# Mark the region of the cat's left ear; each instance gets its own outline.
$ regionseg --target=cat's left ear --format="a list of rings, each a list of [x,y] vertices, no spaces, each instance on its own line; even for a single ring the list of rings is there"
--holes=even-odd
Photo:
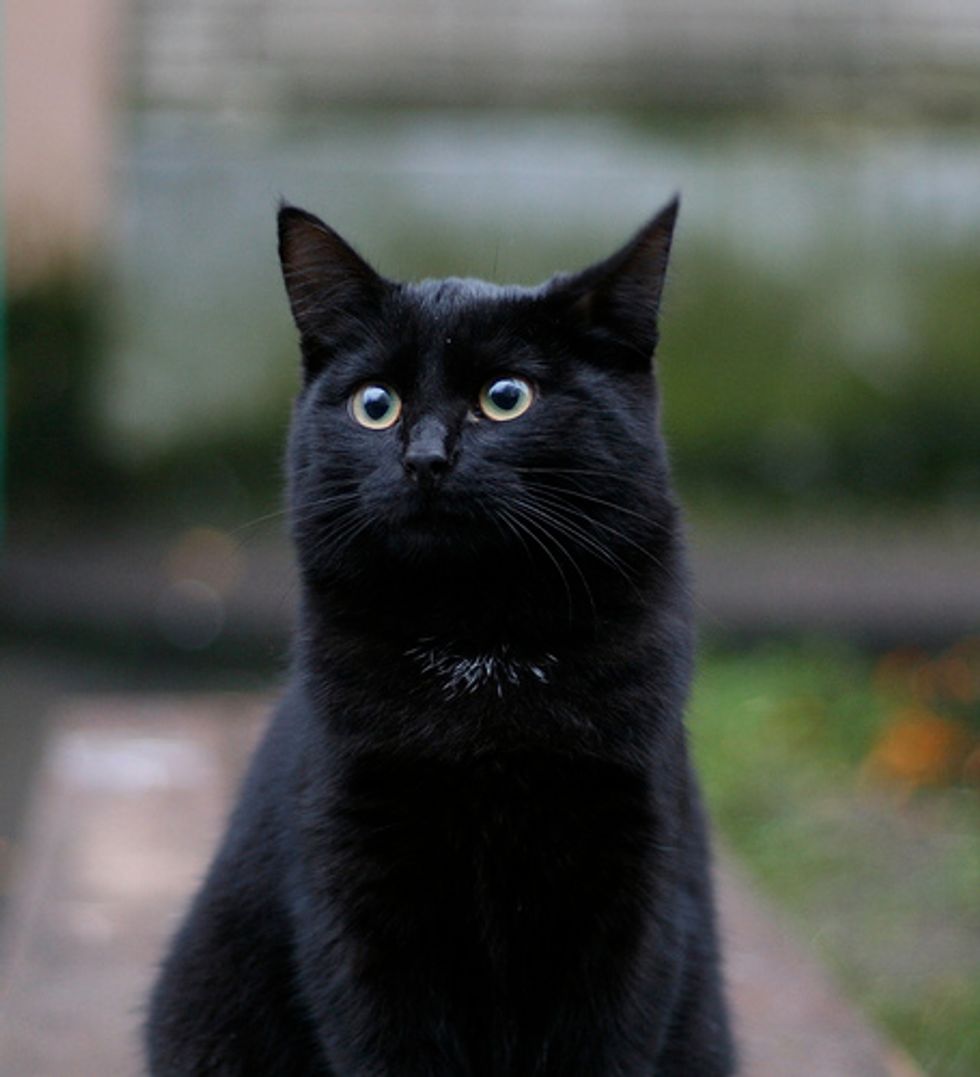
[[[675,196],[668,204],[612,256],[574,275],[556,278],[546,289],[548,300],[560,302],[568,315],[584,327],[605,330],[643,362],[650,362],[658,340],[658,317],[672,239],[679,206],[679,197]]]

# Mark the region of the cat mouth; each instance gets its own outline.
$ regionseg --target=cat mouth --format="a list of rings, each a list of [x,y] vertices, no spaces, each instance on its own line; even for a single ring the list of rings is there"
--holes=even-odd
[[[458,511],[453,511],[453,506],[431,502],[414,506],[397,521],[394,529],[420,537],[444,540],[451,539],[475,523],[472,516]]]
[[[394,507],[398,518],[406,523],[418,523],[423,525],[436,521],[462,515],[460,511],[462,499],[458,496],[440,486],[435,487],[412,487],[403,491],[402,496],[398,498]]]
[[[475,534],[485,531],[489,522],[485,514],[474,510],[473,500],[442,489],[430,490],[411,490],[390,504],[387,518],[389,534],[393,537],[403,536],[419,542],[427,542],[433,546],[441,546],[463,538],[471,540]]]

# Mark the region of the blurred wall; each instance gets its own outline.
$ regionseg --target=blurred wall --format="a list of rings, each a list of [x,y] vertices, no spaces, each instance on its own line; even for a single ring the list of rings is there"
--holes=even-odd
[[[82,265],[98,250],[110,207],[110,151],[116,46],[121,0],[8,0],[6,5],[5,64],[5,135],[4,174],[8,281],[15,291],[46,275]]]
[[[136,0],[132,67],[137,92],[144,101],[202,105],[266,106],[361,101],[496,103],[540,103],[601,100],[628,103],[695,99],[726,105],[804,94],[856,102],[907,90],[910,77],[919,93],[945,100],[970,93],[972,79],[959,86],[960,75],[980,60],[980,6],[973,0],[749,0],[735,4],[727,0],[583,0],[454,0]]]

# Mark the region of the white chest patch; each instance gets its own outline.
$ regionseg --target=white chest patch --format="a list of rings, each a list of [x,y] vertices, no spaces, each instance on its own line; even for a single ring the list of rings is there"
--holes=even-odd
[[[408,649],[405,653],[419,664],[422,673],[431,676],[437,680],[448,699],[489,690],[501,699],[506,691],[534,683],[543,685],[548,683],[557,659],[553,654],[544,654],[532,660],[516,657],[506,646],[490,652],[473,655],[464,655],[424,639],[419,645]]]

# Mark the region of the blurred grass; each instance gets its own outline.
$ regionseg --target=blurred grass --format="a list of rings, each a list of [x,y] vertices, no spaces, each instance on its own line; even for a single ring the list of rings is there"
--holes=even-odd
[[[844,497],[851,503],[929,503],[976,511],[980,506],[980,367],[975,358],[980,333],[980,257],[913,249],[893,252],[886,294],[866,282],[877,277],[842,248],[835,258],[794,273],[768,271],[719,248],[693,250],[680,261],[669,298],[660,363],[666,426],[679,481],[694,496],[756,497],[774,506],[822,504],[830,497]]]
[[[715,820],[729,843],[766,888],[795,917],[798,933],[832,964],[852,997],[934,1077],[970,1077],[980,1071],[980,909],[980,804],[973,781],[978,758],[980,662],[973,669],[969,723],[961,709],[953,715],[919,673],[943,666],[921,655],[900,655],[877,661],[844,647],[818,642],[769,644],[744,653],[712,652],[702,660],[691,717],[694,745]],[[932,721],[957,722],[966,732],[945,770],[903,769],[906,757],[884,749],[908,728],[909,705],[925,706],[929,695]]]

